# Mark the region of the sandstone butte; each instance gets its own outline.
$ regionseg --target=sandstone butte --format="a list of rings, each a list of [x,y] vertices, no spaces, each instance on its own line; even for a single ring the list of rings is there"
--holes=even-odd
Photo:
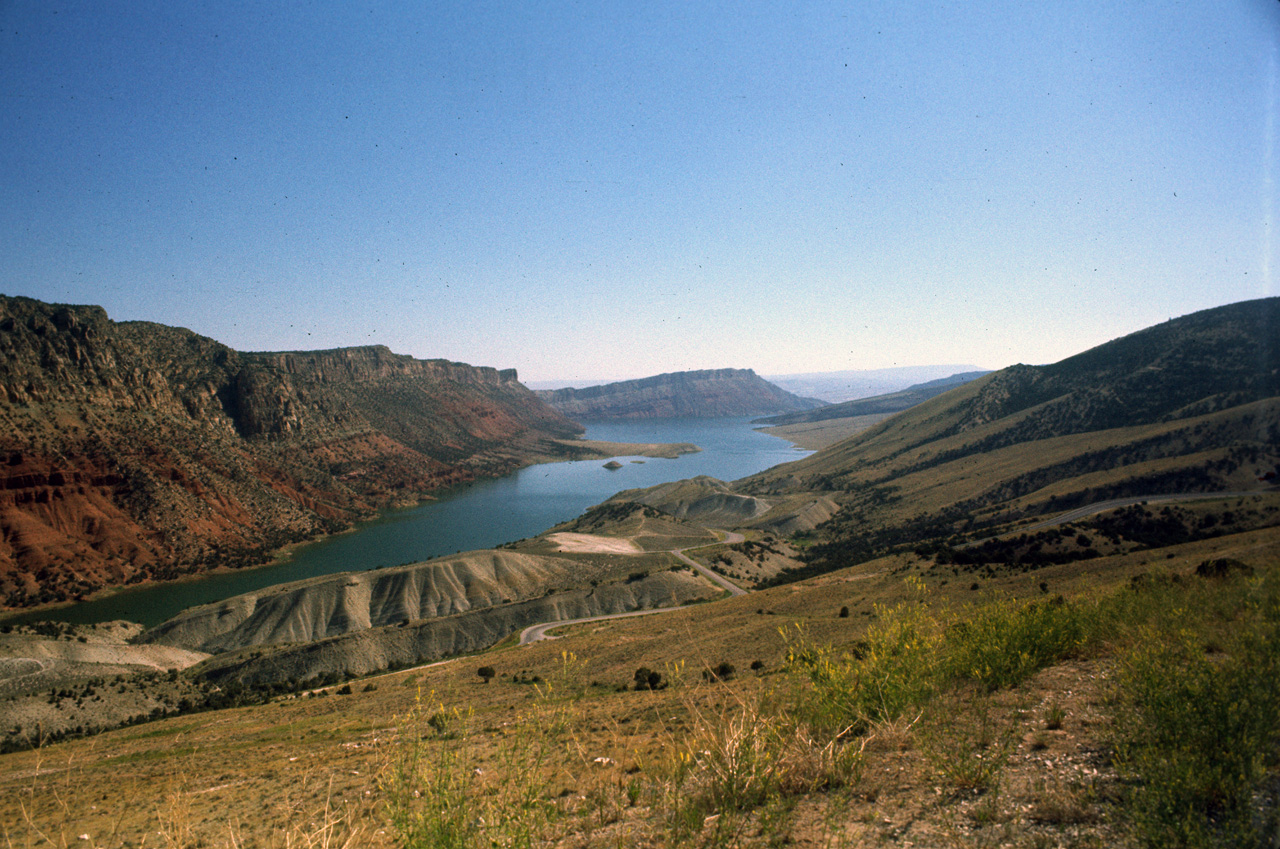
[[[538,391],[539,397],[562,414],[579,421],[626,420],[661,418],[710,418],[776,414],[801,411],[823,406],[823,402],[796,396],[759,377],[752,369],[725,369],[677,372],[595,386]]]

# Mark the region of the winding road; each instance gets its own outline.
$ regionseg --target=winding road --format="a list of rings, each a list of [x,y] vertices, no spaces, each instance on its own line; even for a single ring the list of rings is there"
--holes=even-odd
[[[520,634],[519,642],[521,646],[548,639],[554,639],[547,633],[556,628],[604,620],[626,618],[661,613],[675,612],[683,607],[662,607],[566,620],[556,620],[535,624],[524,629]],[[730,597],[746,595],[747,591],[689,557],[686,552],[707,547],[707,543],[681,549],[672,549],[667,551],[715,584],[726,590]],[[742,534],[722,530],[726,537],[717,544],[731,544],[743,542],[745,538]]]

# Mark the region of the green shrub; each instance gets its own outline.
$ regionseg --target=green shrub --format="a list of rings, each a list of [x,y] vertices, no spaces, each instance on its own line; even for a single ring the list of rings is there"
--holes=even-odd
[[[971,608],[961,621],[948,629],[943,649],[949,674],[957,679],[974,681],[989,692],[1015,686],[1042,668],[1080,653],[1097,630],[1093,608],[1082,603],[1064,601],[1060,599],[1023,603],[1007,600]]]
[[[471,712],[441,706],[429,713],[420,703],[399,721],[399,738],[379,784],[388,816],[401,846],[407,849],[476,849],[494,847],[531,847],[543,845],[558,811],[550,796],[550,765],[557,752],[557,711],[542,703],[513,723],[514,733],[497,742],[495,756],[482,764]],[[436,736],[422,733],[424,724],[437,732]],[[447,726],[449,734],[439,733]]]
[[[1274,765],[1280,734],[1280,644],[1274,620],[1256,624],[1236,639],[1225,658],[1206,656],[1199,636],[1187,631],[1177,635],[1154,629],[1122,658],[1119,680],[1120,703],[1115,761],[1122,775],[1135,782],[1129,811],[1140,838],[1149,846],[1263,845],[1251,802],[1270,765]]]
[[[806,685],[800,696],[800,711],[814,727],[844,735],[865,733],[872,725],[896,718],[907,709],[924,704],[938,688],[940,634],[936,622],[925,604],[905,603],[892,608],[876,607],[877,620],[868,630],[865,640],[851,652],[842,652],[811,642],[802,632],[788,641],[787,667],[801,675]]]

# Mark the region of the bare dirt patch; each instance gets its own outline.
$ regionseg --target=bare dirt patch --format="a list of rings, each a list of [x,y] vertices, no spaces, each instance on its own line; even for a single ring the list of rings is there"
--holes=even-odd
[[[643,552],[633,540],[569,532],[559,532],[550,535],[548,539],[556,544],[558,550],[564,552],[588,553],[639,554]]]

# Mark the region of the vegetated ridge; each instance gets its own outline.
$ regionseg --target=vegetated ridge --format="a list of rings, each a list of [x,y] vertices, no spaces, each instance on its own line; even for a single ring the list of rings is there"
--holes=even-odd
[[[810,409],[821,406],[823,402],[793,395],[762,379],[752,369],[719,369],[670,373],[639,379],[582,388],[570,388],[538,391],[538,396],[564,415],[577,421],[665,418],[707,418],[771,414]]]
[[[779,425],[810,423],[838,419],[900,412],[949,390],[989,373],[985,371],[972,371],[952,375],[948,377],[913,385],[900,391],[833,404],[809,410],[758,419],[758,424]]]
[[[913,407],[860,434],[803,459],[739,481],[734,492],[764,499],[820,494],[840,505],[839,511],[815,530],[807,555],[815,571],[829,570],[928,540],[960,539],[1014,521],[1109,499],[1165,493],[1210,492],[1257,489],[1280,475],[1280,297],[1211,309],[1166,322],[1047,366],[1015,365],[973,381]],[[754,523],[767,527],[776,517],[765,512]]]
[[[438,487],[509,472],[537,456],[558,456],[567,450],[557,440],[575,436],[583,429],[548,407],[517,381],[517,372],[399,355],[382,346],[303,352],[245,353],[181,328],[143,322],[112,322],[101,307],[48,304],[25,298],[0,296],[0,604],[11,607],[74,599],[105,586],[168,578],[217,566],[259,563],[281,545],[339,530],[385,506],[410,503]]]

